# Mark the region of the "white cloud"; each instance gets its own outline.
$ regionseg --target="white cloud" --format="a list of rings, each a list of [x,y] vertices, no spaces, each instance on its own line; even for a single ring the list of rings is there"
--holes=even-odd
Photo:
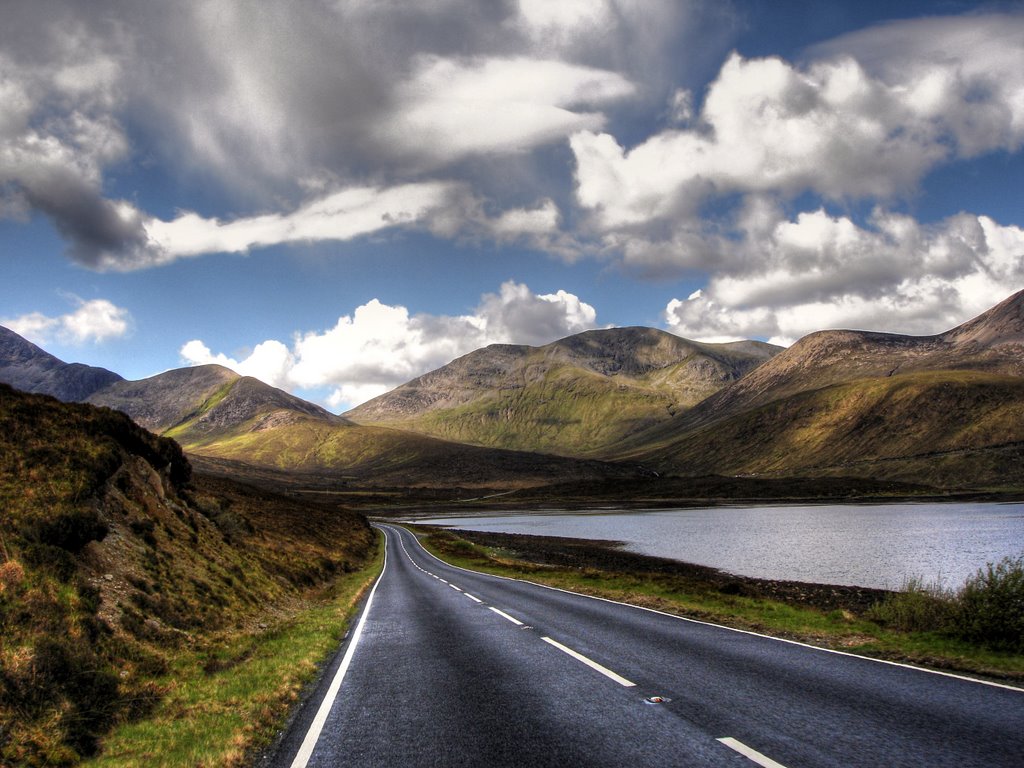
[[[396,113],[381,127],[387,143],[413,155],[427,154],[434,163],[446,163],[474,153],[518,152],[565,137],[584,129],[597,129],[605,123],[604,115],[591,108],[633,94],[634,86],[618,73],[556,61],[524,58],[456,60],[436,57],[422,58],[413,77],[398,88]]]
[[[867,227],[859,227],[846,217],[833,217],[822,211],[803,213],[794,220],[762,218],[760,228],[749,233],[744,248],[756,250],[758,259],[711,278],[707,285],[684,300],[673,299],[665,309],[666,325],[673,331],[689,338],[712,340],[759,337],[787,344],[812,331],[828,328],[851,328],[922,334],[938,333],[983,311],[1024,285],[1024,229],[1000,225],[989,217],[961,214],[927,227],[909,217],[878,210]]]
[[[268,340],[257,345],[241,362],[222,353],[213,354],[209,347],[200,340],[194,339],[183,345],[179,352],[182,359],[187,365],[200,365],[215,364],[230,368],[241,375],[254,377],[272,386],[285,387],[289,385],[288,373],[294,361],[286,345],[276,340]]]
[[[287,389],[332,389],[326,401],[332,407],[353,406],[480,347],[495,343],[541,344],[596,326],[596,310],[569,292],[535,295],[527,286],[508,281],[497,294],[485,294],[473,314],[458,316],[410,314],[406,307],[386,305],[375,298],[343,317],[330,329],[296,334],[290,347],[273,339],[257,345],[251,354],[240,360],[212,352],[201,340],[190,340],[179,352],[187,364],[217,363]]]
[[[771,193],[790,198],[808,190],[831,200],[865,199],[890,200],[913,192],[925,174],[941,163],[999,149],[1016,151],[1024,140],[1024,16],[925,20],[864,32],[820,50],[830,56],[800,67],[778,58],[747,59],[733,53],[709,88],[698,119],[690,128],[663,131],[628,149],[608,134],[582,130],[570,140],[576,158],[577,199],[603,229],[612,230],[679,216],[695,217],[705,200],[735,193]],[[685,97],[673,106],[687,111]]]
[[[125,336],[130,331],[132,319],[128,310],[117,306],[105,299],[84,300],[72,297],[78,306],[74,311],[64,315],[53,317],[36,312],[8,319],[0,319],[0,323],[26,338],[38,344],[47,344],[54,340],[76,346],[91,342],[97,343]]]
[[[358,187],[341,190],[306,204],[290,214],[271,214],[241,218],[228,222],[204,218],[192,212],[183,213],[170,222],[149,219],[143,226],[150,242],[144,253],[121,258],[115,255],[101,263],[106,268],[133,269],[167,263],[180,258],[212,253],[245,252],[252,248],[299,241],[347,240],[396,226],[415,224],[445,204],[454,187],[444,182],[422,182],[388,188]]]

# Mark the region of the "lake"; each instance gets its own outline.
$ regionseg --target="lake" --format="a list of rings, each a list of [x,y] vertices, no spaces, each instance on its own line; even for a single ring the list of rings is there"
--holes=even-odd
[[[954,588],[988,562],[1024,554],[1024,504],[953,504],[830,505],[726,507],[668,510],[511,513],[457,517],[435,517],[417,522],[473,530],[620,541],[629,551],[715,567],[731,573],[765,578],[895,589],[912,577]]]

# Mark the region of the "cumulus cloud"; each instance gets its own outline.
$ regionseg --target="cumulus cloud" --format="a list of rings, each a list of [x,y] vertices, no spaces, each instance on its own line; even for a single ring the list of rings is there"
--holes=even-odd
[[[1002,225],[988,217],[961,214],[926,227],[905,215],[877,210],[868,226],[860,227],[845,217],[834,217],[821,210],[789,219],[764,220],[747,245],[762,256],[747,269],[718,275],[684,300],[672,299],[665,310],[666,326],[683,336],[707,341],[757,337],[785,345],[810,332],[827,328],[850,328],[928,334],[941,332],[987,309],[1024,284],[1024,229]]]
[[[577,196],[581,205],[592,210],[601,228],[613,229],[683,214],[693,218],[707,199],[737,193],[773,193],[789,198],[809,190],[831,200],[870,199],[890,200],[912,192],[925,174],[941,162],[997,149],[1017,149],[1024,138],[1024,86],[1018,77],[1008,78],[1015,87],[990,87],[990,78],[974,74],[972,58],[991,56],[972,49],[952,52],[950,61],[936,61],[933,67],[911,69],[893,83],[872,76],[852,57],[824,60],[803,68],[776,58],[746,59],[734,53],[711,84],[696,127],[663,131],[627,151],[610,134],[581,131],[570,140],[576,159]],[[1011,63],[1024,55],[1024,19],[1015,25],[1017,38],[997,40]]]
[[[664,312],[667,327],[685,336],[711,340],[759,337],[786,344],[815,329],[838,326],[934,333],[988,307],[1024,284],[1024,249],[1019,230],[982,215],[966,213],[926,224],[896,210],[918,193],[925,177],[941,165],[995,151],[1019,152],[1024,136],[1024,15],[1012,14],[925,19],[875,27],[813,48],[800,65],[777,58],[728,57],[698,108],[688,90],[678,89],[668,100],[668,119],[676,124],[628,146],[606,131],[580,131],[569,140],[576,162],[576,199],[594,236],[631,271],[651,278],[702,275],[706,285],[693,295],[671,301]],[[875,209],[867,218],[837,213],[866,205]]]
[[[83,300],[72,296],[78,307],[72,312],[55,317],[35,312],[7,319],[0,319],[0,324],[5,326],[37,344],[44,345],[56,340],[69,345],[81,345],[91,342],[97,343],[125,336],[130,331],[132,318],[128,310],[117,306],[105,299]]]
[[[352,407],[475,349],[494,343],[542,344],[596,326],[596,310],[573,294],[560,290],[552,294],[535,294],[525,285],[507,281],[495,294],[485,294],[472,314],[457,316],[411,314],[406,307],[387,305],[375,298],[339,319],[332,329],[297,333],[289,346],[277,340],[265,340],[240,360],[213,351],[201,340],[190,340],[179,351],[184,362],[191,365],[217,363],[285,389],[331,389],[327,402],[333,408]]]

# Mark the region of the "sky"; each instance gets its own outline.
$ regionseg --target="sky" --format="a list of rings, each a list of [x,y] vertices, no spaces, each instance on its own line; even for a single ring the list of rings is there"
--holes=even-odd
[[[925,335],[951,329],[1024,287],[1024,2],[723,0],[180,0],[176,2],[0,0],[0,322],[65,360],[104,366],[134,380],[185,365],[220,363],[341,412],[488,343],[542,344],[594,327],[646,325],[704,342],[754,338],[785,345],[816,329],[853,328]]]

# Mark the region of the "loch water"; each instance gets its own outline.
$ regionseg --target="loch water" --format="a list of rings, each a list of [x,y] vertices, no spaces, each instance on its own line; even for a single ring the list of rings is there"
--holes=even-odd
[[[728,506],[694,509],[479,514],[459,517],[436,517],[418,522],[474,530],[617,541],[630,551],[715,567],[731,573],[763,578],[896,589],[913,577],[949,588],[957,588],[978,569],[1005,556],[1024,556],[1024,503],[957,503],[947,504],[815,505],[789,506]]]

